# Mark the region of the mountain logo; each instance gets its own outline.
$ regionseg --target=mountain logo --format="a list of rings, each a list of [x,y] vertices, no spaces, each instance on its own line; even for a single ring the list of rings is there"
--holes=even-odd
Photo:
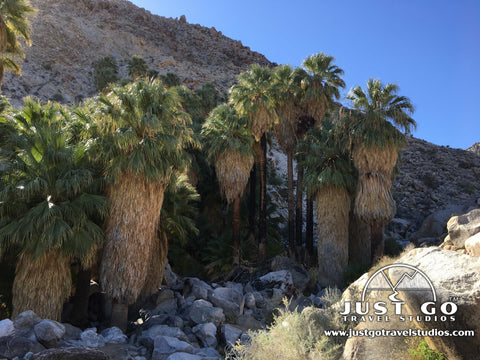
[[[348,300],[344,302],[344,310],[340,312],[345,321],[389,321],[392,314],[399,317],[400,321],[455,321],[454,315],[458,308],[456,304],[452,302],[439,303],[434,285],[427,275],[419,269],[409,264],[396,263],[379,268],[367,281],[362,292],[361,301],[352,302]],[[401,299],[400,292],[414,292],[413,297],[422,301],[418,310],[414,305],[407,307],[409,315],[405,308],[406,302]],[[387,294],[382,295],[383,291]],[[404,297],[408,299],[409,295]]]

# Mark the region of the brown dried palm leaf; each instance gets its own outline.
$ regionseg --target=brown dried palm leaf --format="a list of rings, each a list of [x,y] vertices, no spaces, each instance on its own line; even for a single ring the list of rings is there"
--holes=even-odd
[[[315,119],[315,125],[318,126],[322,123],[321,122],[325,116],[327,111],[327,102],[325,96],[321,96],[320,98],[313,97],[307,100],[306,103],[307,113]],[[320,84],[316,84],[312,85],[317,93],[323,92],[323,86]]]
[[[296,145],[297,141],[296,137],[297,125],[296,119],[299,112],[293,101],[279,107],[279,111],[280,115],[278,121],[274,125],[274,129],[275,135],[282,149],[288,153],[292,151]]]
[[[2,53],[6,51],[8,39],[7,41],[7,28],[5,22],[2,17],[1,15],[0,18],[0,53]]]
[[[12,293],[13,297],[13,318],[22,312],[28,310],[33,310],[39,317],[60,321],[62,309],[64,303],[70,295],[71,289],[70,259],[53,250],[49,250],[42,256],[36,259],[25,253],[21,254],[18,260]]]
[[[325,186],[316,193],[315,200],[315,205],[318,227],[317,226],[318,238],[318,260],[320,272],[320,278],[324,286],[331,285],[341,286],[343,281],[343,271],[348,264],[349,219],[349,215],[351,204],[351,199],[346,189],[332,186]]]
[[[237,196],[242,196],[249,179],[250,172],[254,162],[254,155],[244,155],[235,150],[230,150],[217,156],[215,163],[216,174],[219,181],[221,191],[225,196],[228,203],[232,203]]]
[[[257,103],[257,112],[252,113],[251,117],[252,123],[251,128],[256,141],[259,142],[263,134],[269,131],[271,127],[273,120],[273,115],[269,111],[266,106],[261,103]]]
[[[382,174],[364,174],[359,176],[355,201],[354,210],[361,220],[370,225],[382,226],[389,222],[394,216],[396,211],[395,202],[391,193],[392,184],[390,175],[386,176]]]
[[[159,238],[155,241],[153,249],[151,253],[148,271],[144,286],[141,293],[141,297],[145,298],[153,294],[158,291],[161,286],[163,278],[165,267],[167,262],[168,248],[168,240],[166,234],[162,231]]]
[[[123,177],[118,178],[115,182],[107,188],[107,194],[109,201],[109,214],[106,224],[105,243],[100,276],[102,287],[109,297],[120,303],[130,304],[135,302],[143,287],[148,271],[149,261],[154,244],[157,238],[157,232],[166,183],[162,181],[153,182],[141,176],[126,172]]]
[[[396,164],[398,156],[398,151],[396,147],[390,146],[386,146],[382,149],[378,147],[366,147],[361,144],[355,144],[352,154],[355,166],[358,170],[360,175],[368,173],[379,173],[386,176],[390,176]]]

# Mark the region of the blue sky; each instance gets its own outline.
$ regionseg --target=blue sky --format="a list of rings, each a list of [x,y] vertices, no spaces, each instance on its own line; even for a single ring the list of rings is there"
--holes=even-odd
[[[252,1],[182,0],[168,1],[132,0],[135,4],[156,14],[168,17],[186,16],[187,22],[215,28],[224,34],[263,54],[272,62],[299,66],[305,57],[320,51],[336,57],[336,64],[345,71],[344,79],[347,85],[343,95],[352,87],[358,85],[364,86],[368,78],[379,78],[385,83],[392,82],[400,85],[400,94],[409,97],[416,108],[414,117],[419,127],[413,136],[438,144],[458,148],[467,148],[480,139],[480,0],[397,0],[311,0],[307,1],[265,0]]]

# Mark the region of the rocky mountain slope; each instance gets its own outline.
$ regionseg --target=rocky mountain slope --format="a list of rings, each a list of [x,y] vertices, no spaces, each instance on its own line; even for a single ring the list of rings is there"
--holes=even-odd
[[[32,22],[32,46],[26,50],[26,59],[22,65],[23,76],[17,77],[7,73],[3,85],[3,92],[17,105],[25,95],[34,95],[44,100],[52,99],[66,103],[72,103],[95,94],[92,63],[104,56],[113,55],[119,64],[122,75],[126,76],[126,62],[134,55],[140,55],[145,58],[150,68],[157,70],[161,74],[172,72],[179,74],[187,85],[193,86],[207,82],[215,82],[219,88],[225,90],[233,83],[236,75],[253,63],[271,64],[264,56],[251,50],[240,42],[226,37],[215,29],[187,23],[185,18],[174,19],[157,16],[124,0],[31,0],[32,5],[39,10]]]

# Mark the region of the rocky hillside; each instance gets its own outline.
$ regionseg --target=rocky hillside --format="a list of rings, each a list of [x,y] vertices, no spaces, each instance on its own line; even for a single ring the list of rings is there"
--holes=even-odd
[[[476,143],[466,150],[469,151],[476,153],[478,155],[480,155],[480,142],[478,142]]]
[[[66,103],[71,103],[95,94],[92,63],[104,56],[113,55],[120,65],[122,75],[126,76],[126,62],[134,55],[142,55],[147,61],[149,66],[160,73],[175,72],[190,86],[207,82],[214,82],[222,89],[227,89],[233,82],[236,75],[253,63],[271,64],[264,56],[251,50],[240,42],[226,37],[214,28],[208,28],[187,23],[185,18],[174,19],[157,16],[124,0],[31,0],[32,5],[39,10],[32,22],[32,47],[27,49],[25,62],[22,64],[23,76],[19,77],[7,74],[3,86],[3,92],[17,105],[25,95],[34,95],[44,100],[51,99]]]

